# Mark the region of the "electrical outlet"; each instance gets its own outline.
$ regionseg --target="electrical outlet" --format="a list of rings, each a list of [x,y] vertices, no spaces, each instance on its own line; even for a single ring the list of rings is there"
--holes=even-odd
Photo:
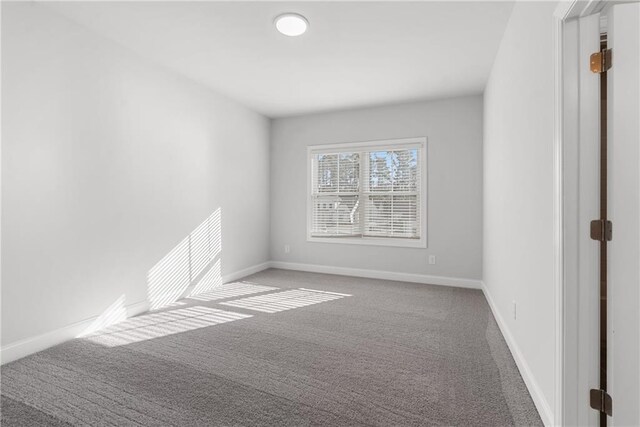
[[[284,247],[284,252],[286,253],[290,253],[290,246],[289,244],[285,244]]]
[[[513,319],[516,320],[517,320],[517,305],[515,300],[513,301],[512,302],[512,311]]]
[[[436,256],[434,255],[429,255],[429,259],[428,261],[430,265],[435,265],[436,263]]]

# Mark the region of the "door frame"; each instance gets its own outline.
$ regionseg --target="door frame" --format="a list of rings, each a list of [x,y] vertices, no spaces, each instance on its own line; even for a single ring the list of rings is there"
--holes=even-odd
[[[566,407],[569,402],[574,405],[577,399],[577,393],[566,385],[573,383],[576,379],[565,368],[565,356],[573,357],[577,352],[577,325],[575,321],[578,312],[576,302],[571,296],[576,285],[572,279],[566,280],[565,273],[571,270],[574,265],[566,265],[566,261],[576,254],[565,254],[565,247],[570,248],[576,243],[577,233],[569,227],[565,227],[565,197],[575,200],[577,195],[574,188],[565,186],[565,182],[572,182],[575,178],[576,170],[566,171],[564,166],[565,158],[564,154],[565,146],[577,144],[578,133],[576,128],[579,124],[571,112],[579,111],[579,93],[569,92],[570,80],[578,77],[569,75],[565,66],[565,61],[574,61],[579,53],[565,48],[566,39],[572,36],[567,33],[566,21],[579,16],[586,7],[587,1],[570,0],[562,2],[558,5],[553,15],[554,83],[554,137],[553,148],[554,156],[553,177],[554,189],[553,208],[554,228],[553,232],[554,246],[555,317],[555,356],[554,367],[555,389],[553,424],[557,426],[573,424],[566,416]]]
[[[577,159],[570,156],[577,153],[566,150],[579,146],[580,125],[579,114],[582,108],[576,70],[564,65],[568,62],[580,59],[579,34],[575,26],[571,28],[568,21],[602,12],[608,7],[628,1],[586,0],[565,0],[558,5],[553,15],[554,25],[554,145],[554,238],[555,320],[556,344],[554,374],[555,380],[554,425],[578,425],[579,407],[588,405],[588,390],[577,390],[579,371],[566,369],[569,364],[582,366],[587,362],[579,350],[578,336],[589,325],[581,325],[578,321],[579,312],[588,308],[581,307],[578,295],[578,278],[580,272],[585,273],[586,266],[579,264],[580,241],[577,217],[578,207],[565,202],[579,200],[580,189],[575,185],[579,180]],[[595,168],[592,172],[594,177],[600,173]],[[599,111],[599,105],[592,107]],[[572,42],[570,48],[566,42]]]

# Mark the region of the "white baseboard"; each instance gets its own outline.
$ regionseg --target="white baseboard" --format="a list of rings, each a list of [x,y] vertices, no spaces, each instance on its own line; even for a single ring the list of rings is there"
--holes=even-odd
[[[127,314],[127,318],[131,317],[136,316],[145,312],[149,310],[149,302],[146,300],[140,302],[131,304],[126,306]]]
[[[0,356],[1,364],[5,364],[10,362],[57,345],[69,340],[75,338],[92,325],[99,316],[96,316],[32,337],[20,340],[4,346],[0,350]],[[131,317],[147,311],[149,307],[149,303],[145,301],[135,303],[126,305],[127,316]]]
[[[476,289],[482,289],[481,282],[477,280],[385,271],[337,267],[309,264],[290,263],[277,261],[272,261],[255,265],[236,272],[227,274],[222,277],[222,282],[227,283],[269,268],[275,268],[351,276],[429,284],[460,287]],[[76,337],[84,331],[99,317],[96,316],[37,336],[28,338],[3,346],[0,350],[1,365],[46,349]],[[127,317],[131,317],[143,313],[149,309],[149,302],[145,300],[137,303],[126,305]]]
[[[554,426],[554,415],[536,380],[531,371],[528,364],[502,316],[499,312],[489,291],[484,282],[481,282],[481,287],[492,312],[510,350],[521,375],[538,411],[545,426]]]
[[[482,289],[498,325],[505,339],[528,389],[545,425],[552,426],[554,418],[551,409],[510,331],[499,312],[485,284],[478,280],[376,270],[350,268],[311,264],[293,263],[278,261],[270,261],[253,266],[223,276],[223,283],[227,283],[269,268],[273,268],[320,273],[389,280],[478,289]],[[91,325],[98,316],[90,318],[34,337],[25,339],[3,346],[0,350],[0,356],[1,364],[5,364],[56,345],[76,337]],[[127,316],[131,317],[143,313],[149,309],[149,304],[146,300],[126,306]]]
[[[75,338],[91,326],[98,316],[96,316],[54,330],[46,333],[14,342],[4,346],[0,350],[0,363],[5,364],[10,362],[57,345],[69,340]],[[268,261],[239,271],[228,274],[222,277],[223,283],[227,283],[263,270],[269,268],[270,264]],[[149,302],[146,300],[131,304],[125,306],[127,317],[132,317],[145,312],[149,310]]]
[[[482,288],[480,280],[429,275],[376,270],[363,269],[340,267],[312,264],[293,263],[278,261],[270,261],[270,267],[282,269],[349,276],[398,281],[427,284],[448,286],[478,289]]]
[[[271,263],[267,261],[263,263],[252,266],[239,271],[228,274],[222,276],[222,283],[227,283],[256,273],[269,268]]]

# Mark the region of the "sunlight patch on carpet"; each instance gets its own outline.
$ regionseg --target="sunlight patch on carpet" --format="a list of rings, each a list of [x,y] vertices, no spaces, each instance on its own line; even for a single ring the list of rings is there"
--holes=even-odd
[[[103,345],[111,347],[120,346],[143,341],[190,331],[246,318],[252,317],[252,315],[232,312],[201,306],[190,307],[143,315],[132,318],[102,330],[98,333],[88,335],[85,339]]]
[[[286,291],[251,297],[221,303],[219,304],[235,307],[269,313],[274,313],[339,299],[349,296],[348,294],[342,294],[306,289],[295,289]]]
[[[187,298],[202,301],[212,301],[229,298],[275,290],[280,288],[253,284],[248,282],[236,282],[234,283],[224,284],[210,291],[190,296]]]

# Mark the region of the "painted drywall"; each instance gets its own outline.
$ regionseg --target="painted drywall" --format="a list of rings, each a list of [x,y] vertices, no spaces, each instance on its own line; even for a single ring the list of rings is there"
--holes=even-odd
[[[324,265],[354,269],[360,269],[472,279],[480,279],[482,275],[482,96],[470,96],[458,98],[303,116],[273,120],[271,131],[271,259],[278,262]],[[307,242],[307,145],[313,145],[401,138],[427,136],[427,160],[428,188],[427,193],[428,249]],[[428,265],[428,255],[436,255],[436,265]],[[290,252],[285,254],[284,245],[290,245]]]
[[[222,249],[217,255],[223,276],[269,260],[269,120],[203,87],[147,61],[36,3],[2,3],[2,339],[3,346],[96,317],[124,296],[125,306],[147,300],[147,273],[211,214],[220,213]]]
[[[512,7],[511,2],[405,1],[304,1],[286,5],[277,1],[70,1],[48,2],[49,6],[143,55],[226,94],[271,117],[282,117],[317,112],[459,95],[482,91]],[[287,37],[274,30],[273,19],[280,14],[292,10],[303,15],[310,21],[310,29],[302,37]]]
[[[553,421],[554,403],[555,313],[553,215],[554,200],[553,167],[554,163],[553,134],[554,81],[553,16],[557,2],[517,2],[504,35],[484,95],[484,238],[483,265],[484,283],[521,356],[521,367],[537,406],[546,423]],[[513,314],[513,301],[516,305],[516,320]]]

